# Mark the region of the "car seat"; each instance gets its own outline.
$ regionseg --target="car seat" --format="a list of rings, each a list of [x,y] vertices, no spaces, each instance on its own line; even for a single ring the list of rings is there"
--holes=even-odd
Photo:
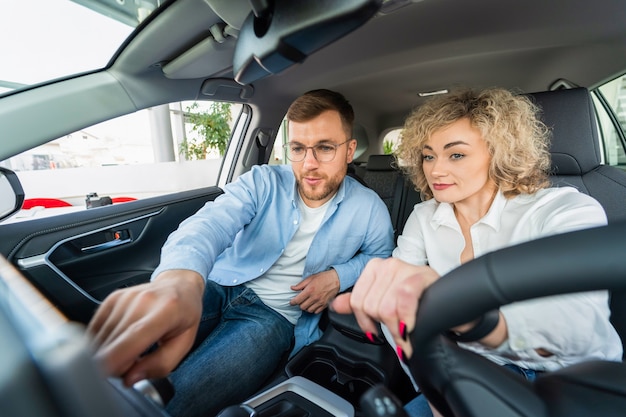
[[[377,193],[386,205],[390,213],[393,206],[394,198],[397,193],[397,189],[398,183],[402,178],[401,172],[395,167],[395,156],[388,154],[382,155],[370,155],[367,162],[364,172],[362,176],[366,184]]]
[[[626,219],[626,172],[616,167],[602,164],[599,134],[596,122],[596,116],[590,94],[586,88],[578,88],[529,94],[530,98],[542,108],[542,120],[553,132],[550,151],[552,158],[552,181],[555,186],[572,186],[598,200],[604,208],[610,223]]]
[[[396,239],[403,229],[405,221],[412,210],[414,205],[419,201],[419,193],[415,191],[412,184],[397,165],[396,156],[389,154],[378,154],[376,155],[370,155],[362,173],[362,177],[367,186],[375,191],[380,197],[386,205],[389,211],[394,232],[394,236]]]
[[[529,94],[530,98],[542,108],[542,119],[546,125],[552,129],[551,154],[552,160],[551,179],[554,186],[572,186],[598,200],[605,210],[609,224],[626,220],[626,172],[616,167],[602,164],[601,152],[595,113],[591,97],[587,88],[578,88]],[[622,344],[626,346],[626,291],[613,291],[611,295],[610,305],[612,313],[611,320],[622,338]]]

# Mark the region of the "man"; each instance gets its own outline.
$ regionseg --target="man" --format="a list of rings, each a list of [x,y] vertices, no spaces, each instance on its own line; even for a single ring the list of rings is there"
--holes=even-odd
[[[175,416],[213,415],[227,405],[241,402],[258,390],[288,351],[293,353],[320,337],[319,315],[337,293],[352,287],[367,261],[375,257],[388,257],[394,246],[392,226],[386,206],[375,193],[345,175],[354,155],[357,143],[352,137],[353,109],[341,94],[327,90],[313,90],[296,99],[287,112],[289,142],[285,148],[292,166],[257,166],[224,189],[225,193],[186,220],[169,237],[162,250],[161,263],[153,273],[152,282],[115,292],[104,301],[89,326],[100,359],[111,374],[121,376],[128,386],[141,379],[166,375],[176,367],[170,377],[177,392],[166,410]],[[158,349],[143,353],[156,342]],[[194,350],[185,358],[193,344]]]

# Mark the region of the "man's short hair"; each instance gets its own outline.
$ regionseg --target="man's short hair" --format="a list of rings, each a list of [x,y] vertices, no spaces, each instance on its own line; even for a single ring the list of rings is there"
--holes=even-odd
[[[326,89],[317,89],[306,92],[295,100],[290,106],[287,112],[287,120],[300,123],[308,121],[318,116],[324,112],[331,110],[339,113],[343,128],[346,133],[347,139],[352,138],[352,134],[354,119],[354,111],[348,100],[340,93]]]

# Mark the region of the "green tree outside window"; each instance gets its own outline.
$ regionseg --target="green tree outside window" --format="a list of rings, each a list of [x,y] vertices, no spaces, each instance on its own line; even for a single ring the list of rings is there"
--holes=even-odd
[[[188,160],[196,160],[206,159],[206,154],[209,149],[214,149],[218,151],[220,156],[224,155],[231,131],[230,124],[232,120],[231,109],[231,103],[215,102],[210,105],[209,110],[200,112],[196,111],[199,107],[198,102],[186,108],[185,121],[193,125],[192,130],[198,133],[199,139],[188,139],[186,137],[180,145],[180,153]]]
[[[389,140],[385,140],[383,143],[383,150],[384,154],[393,154],[395,151],[395,147],[396,147],[393,141]]]

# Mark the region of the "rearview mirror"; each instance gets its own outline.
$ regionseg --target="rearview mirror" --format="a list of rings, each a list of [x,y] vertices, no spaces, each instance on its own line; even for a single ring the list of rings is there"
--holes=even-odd
[[[25,194],[18,178],[14,171],[0,167],[0,221],[10,216],[20,210],[24,201]]]
[[[260,5],[248,15],[241,28],[235,48],[233,60],[233,69],[235,80],[241,84],[248,84],[271,74],[278,73],[295,64],[301,62],[312,53],[346,35],[368,21],[380,8],[383,0],[298,0],[275,0],[269,1],[251,2]]]

